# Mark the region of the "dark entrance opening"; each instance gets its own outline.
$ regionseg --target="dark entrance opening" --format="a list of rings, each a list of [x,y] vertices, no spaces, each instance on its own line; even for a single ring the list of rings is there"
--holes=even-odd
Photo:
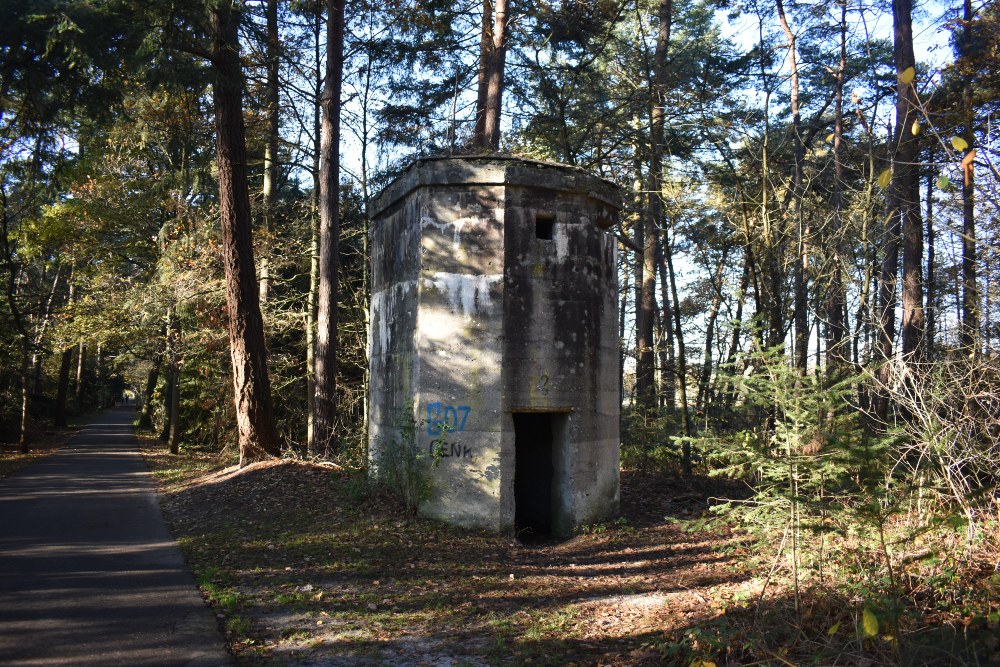
[[[515,432],[515,473],[514,477],[515,513],[515,530],[518,537],[523,540],[545,539],[552,534],[553,515],[554,442],[553,413],[539,413],[513,413]]]

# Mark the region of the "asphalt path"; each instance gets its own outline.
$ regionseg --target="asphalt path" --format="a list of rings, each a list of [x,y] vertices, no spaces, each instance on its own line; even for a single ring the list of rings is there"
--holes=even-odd
[[[0,482],[0,665],[25,666],[174,666],[207,667],[232,664],[213,615],[202,599],[178,547],[162,519],[150,474],[138,451],[132,427],[135,412],[128,406],[105,411],[58,452]]]

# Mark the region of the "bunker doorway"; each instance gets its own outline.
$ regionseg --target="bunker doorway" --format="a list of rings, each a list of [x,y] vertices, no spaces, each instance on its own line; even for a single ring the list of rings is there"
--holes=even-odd
[[[515,473],[514,477],[515,531],[520,540],[532,541],[566,533],[570,527],[562,525],[566,516],[565,501],[567,490],[563,488],[565,440],[568,413],[542,412],[514,412],[513,416],[515,431]]]

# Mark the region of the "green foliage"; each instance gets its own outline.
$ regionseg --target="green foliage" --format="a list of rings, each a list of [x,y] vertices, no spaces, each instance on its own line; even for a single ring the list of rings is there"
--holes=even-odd
[[[840,494],[855,489],[860,474],[870,465],[876,453],[863,436],[856,415],[849,412],[845,398],[852,385],[851,380],[824,388],[821,378],[811,374],[801,374],[789,366],[777,349],[747,359],[756,372],[732,377],[746,408],[757,408],[764,419],[750,428],[708,437],[703,447],[711,453],[713,473],[751,480],[759,498],[742,510],[763,518],[774,512],[781,517],[791,505],[825,507]]]
[[[418,429],[422,425],[413,418],[413,409],[410,405],[399,418],[394,437],[378,444],[377,457],[372,463],[373,479],[380,485],[401,497],[409,511],[415,512],[423,502],[432,497],[434,491],[432,472],[440,463],[447,449],[447,427],[442,424],[442,432],[430,442],[427,450],[419,443]]]
[[[831,549],[827,534],[869,539],[873,525],[880,530],[886,516],[886,495],[880,492],[888,449],[885,442],[866,436],[846,399],[856,380],[827,383],[816,375],[804,374],[789,366],[779,349],[753,354],[744,361],[755,371],[732,378],[746,407],[758,407],[765,418],[752,428],[704,436],[701,448],[710,453],[712,473],[746,480],[754,490],[750,499],[722,500],[711,509],[718,515],[737,520],[743,527],[763,537],[778,534],[790,553],[790,567],[796,589],[805,568],[820,574]]]
[[[658,408],[651,410],[644,410],[631,405],[628,409],[623,409],[621,420],[621,436],[623,445],[621,451],[621,466],[628,469],[677,471],[681,468],[683,456],[682,437],[678,435],[678,417],[675,410],[667,408]]]

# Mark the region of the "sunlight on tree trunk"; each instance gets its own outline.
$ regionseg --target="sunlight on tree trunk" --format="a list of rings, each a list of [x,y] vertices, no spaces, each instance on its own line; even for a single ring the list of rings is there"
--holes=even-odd
[[[340,239],[339,198],[340,163],[339,157],[341,89],[343,70],[344,7],[343,0],[328,0],[327,5],[328,18],[326,76],[322,99],[322,121],[320,155],[319,236],[319,274],[315,367],[314,430],[314,453],[325,455],[338,450],[337,421],[337,372],[339,281],[339,243]]]
[[[220,218],[222,230],[223,260],[226,282],[226,299],[241,466],[276,455],[280,449],[273,416],[263,331],[252,245],[244,122],[242,109],[243,75],[239,58],[238,31],[238,14],[224,2],[210,15],[213,38],[213,66],[215,73],[213,92],[215,106]]]
[[[478,89],[475,132],[475,145],[480,149],[498,151],[500,143],[500,123],[504,85],[505,67],[509,38],[509,31],[507,13],[507,0],[484,0],[480,56]]]

